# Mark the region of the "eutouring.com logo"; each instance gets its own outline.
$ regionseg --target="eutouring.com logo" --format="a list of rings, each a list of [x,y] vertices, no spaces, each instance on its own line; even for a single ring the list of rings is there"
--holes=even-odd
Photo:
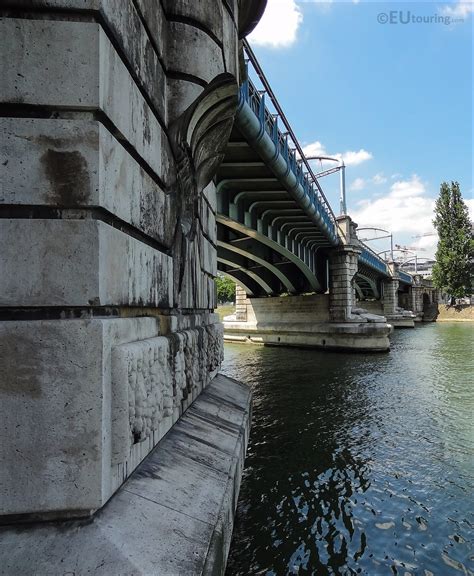
[[[418,15],[408,10],[394,10],[387,12],[382,12],[377,15],[377,21],[381,24],[399,24],[403,25],[412,24],[441,24],[448,25],[463,21],[463,18],[452,18],[451,16],[433,15]]]

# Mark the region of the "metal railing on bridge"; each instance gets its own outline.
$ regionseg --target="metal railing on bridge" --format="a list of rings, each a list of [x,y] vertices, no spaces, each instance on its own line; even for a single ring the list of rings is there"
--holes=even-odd
[[[289,170],[294,173],[306,196],[317,209],[332,236],[337,237],[336,228],[337,228],[336,217],[309,162],[284,113],[255,55],[245,39],[244,44],[244,50],[247,57],[247,76],[240,89],[240,99],[247,103],[259,121],[262,129],[272,140],[278,153],[282,155],[286,162]],[[362,252],[359,257],[361,262],[385,276],[390,276],[390,270],[387,263],[367,245],[361,242]],[[248,70],[249,64],[262,89],[259,89],[249,77]],[[404,277],[403,281],[409,283],[408,279]],[[279,128],[281,123],[283,131]]]
[[[400,270],[398,270],[398,276],[401,281],[407,284],[410,284],[410,286],[413,282],[413,278],[410,274]]]
[[[305,194],[310,200],[313,205],[317,206],[318,211],[331,234],[336,238],[336,217],[302,149],[257,60],[247,41],[244,41],[244,49],[248,59],[247,64],[251,65],[254,73],[263,87],[259,90],[248,76],[240,88],[240,96],[250,107],[259,120],[263,129],[272,140],[276,148],[286,161],[288,167],[295,175]],[[268,96],[268,100],[273,112],[267,106],[266,94]],[[284,128],[283,133],[279,127],[279,120]]]
[[[388,277],[390,275],[390,271],[387,262],[386,262],[368,246],[362,242],[360,242],[362,250],[361,254],[359,256],[359,260],[371,268],[375,269]]]

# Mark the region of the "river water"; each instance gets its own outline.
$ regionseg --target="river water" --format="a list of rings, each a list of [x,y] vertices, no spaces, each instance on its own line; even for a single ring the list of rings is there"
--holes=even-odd
[[[309,574],[423,575],[474,574],[474,439],[473,326],[467,322],[419,325],[413,330],[397,330],[393,335],[391,353],[367,355],[310,350],[239,345],[227,345],[223,373],[252,385],[254,396],[253,424],[226,576]]]

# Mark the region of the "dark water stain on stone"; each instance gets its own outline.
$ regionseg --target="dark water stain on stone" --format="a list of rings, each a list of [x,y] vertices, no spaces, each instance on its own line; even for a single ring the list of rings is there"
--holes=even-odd
[[[49,149],[41,156],[41,162],[44,167],[46,175],[51,184],[51,192],[49,196],[49,200],[54,203],[61,206],[73,206],[84,205],[90,197],[90,178],[86,161],[79,151],[60,151]]]
[[[30,339],[12,334],[0,336],[0,357],[2,361],[0,368],[0,393],[16,396],[23,395],[28,397],[37,398],[42,395],[41,378],[41,360],[37,342],[33,339]]]

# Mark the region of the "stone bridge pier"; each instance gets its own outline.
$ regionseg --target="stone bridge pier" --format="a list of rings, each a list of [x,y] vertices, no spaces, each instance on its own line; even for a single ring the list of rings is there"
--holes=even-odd
[[[438,300],[439,296],[438,291],[432,286],[432,281],[415,274],[413,278],[413,285],[409,288],[408,293],[400,297],[403,306],[412,311],[415,316],[415,322],[428,321],[434,321],[438,313]]]
[[[359,243],[355,234],[356,226],[348,216],[341,216],[337,220],[340,245],[330,251],[328,260],[329,278],[329,291],[324,294],[319,294],[255,298],[247,297],[243,288],[238,287],[236,293],[236,314],[224,319],[224,337],[226,341],[257,343],[268,345],[315,347],[335,350],[384,351],[389,349],[389,335],[392,329],[383,316],[356,308],[354,280],[358,267]]]
[[[416,316],[413,312],[410,305],[406,301],[408,295],[411,290],[411,286],[407,288],[402,286],[400,279],[398,265],[395,261],[388,264],[390,275],[384,278],[380,281],[380,290],[377,298],[373,298],[369,300],[363,300],[359,302],[359,306],[363,309],[375,314],[380,314],[384,315],[388,323],[395,328],[413,328],[415,325]],[[404,292],[400,292],[403,288]]]
[[[24,2],[2,1],[0,111],[1,130],[0,253],[0,457],[0,565],[4,574],[90,574],[95,575],[220,574],[224,571],[249,429],[250,393],[247,387],[218,375],[223,355],[223,327],[214,311],[216,270],[216,191],[213,180],[231,131],[238,102],[242,38],[255,27],[266,3],[261,0],[222,0],[193,2],[169,0],[39,0]]]
[[[400,281],[398,273],[399,265],[395,262],[390,262],[389,266],[391,274],[390,278],[384,280],[383,285],[382,303],[383,311],[388,320],[395,328],[414,328],[415,316],[410,309],[406,309],[400,305],[399,291]]]

